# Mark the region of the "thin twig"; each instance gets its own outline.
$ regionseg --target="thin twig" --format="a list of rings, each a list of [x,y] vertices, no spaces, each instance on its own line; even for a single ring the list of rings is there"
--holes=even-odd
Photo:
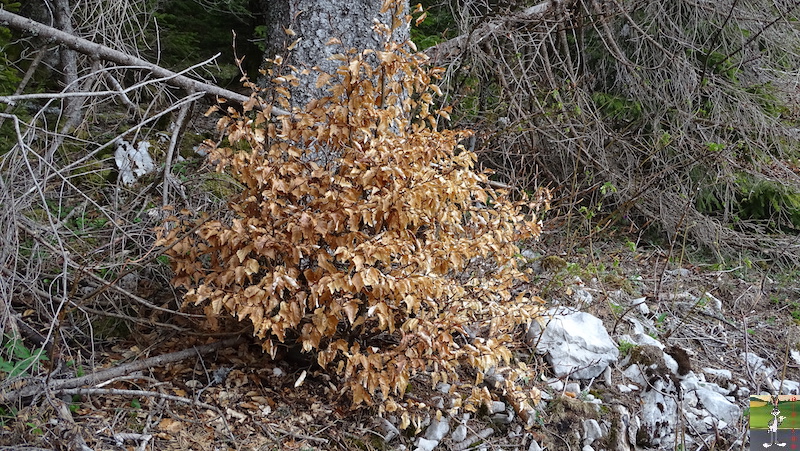
[[[186,349],[120,365],[112,368],[95,372],[79,377],[67,379],[51,379],[48,387],[53,390],[61,390],[74,388],[89,384],[96,384],[114,378],[126,375],[138,371],[162,366],[166,364],[183,360],[198,355],[208,354],[227,347],[232,347],[240,342],[241,336],[210,344]],[[23,398],[29,397],[41,392],[41,383],[32,383],[24,387],[8,392],[0,392],[0,404],[9,404],[14,403]]]
[[[136,396],[158,398],[178,402],[190,405],[194,405],[208,409],[222,415],[220,411],[217,407],[210,404],[180,396],[144,390],[113,389],[99,388],[61,388],[52,390],[54,394],[77,395],[110,395],[129,396],[138,397]]]
[[[307,440],[319,443],[328,444],[329,440],[323,438],[311,436],[305,434],[290,432],[272,424],[267,425],[272,429],[280,433],[304,440]]]

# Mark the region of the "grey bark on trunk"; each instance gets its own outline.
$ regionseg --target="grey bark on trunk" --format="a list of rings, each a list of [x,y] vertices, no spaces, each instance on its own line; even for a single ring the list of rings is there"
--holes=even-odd
[[[269,60],[281,55],[284,63],[295,67],[301,85],[291,90],[291,105],[298,107],[305,106],[309,101],[324,94],[315,87],[318,73],[312,69],[316,67],[333,75],[342,62],[329,59],[336,53],[345,53],[352,48],[361,51],[367,49],[384,50],[387,37],[375,31],[376,21],[389,27],[404,17],[408,10],[406,1],[356,0],[261,0],[260,3],[268,22],[267,48],[265,56]],[[407,40],[410,33],[406,23],[396,28],[389,38],[397,43]],[[327,45],[332,38],[341,41],[340,45]],[[381,12],[384,6],[388,6],[388,11]]]

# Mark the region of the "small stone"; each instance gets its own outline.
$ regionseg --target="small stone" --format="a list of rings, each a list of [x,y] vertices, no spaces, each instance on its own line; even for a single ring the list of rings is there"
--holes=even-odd
[[[451,388],[451,384],[443,383],[439,383],[436,389],[441,393],[446,394],[450,393]]]
[[[274,367],[272,371],[274,377],[281,377],[286,374],[285,373],[281,368],[277,367]]]
[[[468,431],[466,426],[462,424],[462,425],[457,426],[453,433],[452,433],[451,437],[454,442],[460,442],[466,439],[466,438]]]
[[[384,440],[388,443],[396,437],[400,435],[400,432],[391,422],[384,418],[382,418],[381,425],[383,430]]]
[[[633,364],[627,368],[623,371],[623,375],[628,378],[633,382],[640,386],[644,386],[646,384],[646,380],[638,364]]]
[[[552,379],[547,382],[550,387],[555,391],[561,391],[564,387],[564,382],[559,379]]]
[[[536,440],[533,440],[530,445],[528,449],[528,451],[542,451],[542,449],[541,447]]]
[[[667,368],[674,374],[679,374],[679,365],[671,355],[665,353],[664,355],[663,353],[664,362]]]
[[[636,307],[640,313],[640,314],[645,316],[649,314],[650,310],[646,303],[646,297],[641,297],[632,300],[630,305],[636,305]]]
[[[575,382],[571,382],[571,383],[566,384],[565,391],[577,394],[581,392],[580,386],[579,384]]]
[[[732,374],[730,370],[723,369],[707,368],[703,368],[702,371],[707,375],[714,378],[717,382],[724,381],[730,381],[732,378]]]
[[[800,394],[800,383],[790,380],[784,380],[782,385],[780,382],[782,381],[774,381],[773,386],[776,391],[780,389],[782,395],[795,395]]]
[[[579,288],[574,291],[573,298],[576,304],[582,307],[588,306],[593,303],[593,295],[584,289]]]
[[[491,421],[497,424],[509,424],[513,421],[514,417],[514,412],[509,410],[505,412],[493,414],[491,417]]]
[[[633,390],[626,385],[622,384],[618,384],[617,387],[621,394],[622,393],[628,393],[632,391]]]
[[[583,421],[584,437],[585,445],[590,445],[594,443],[598,439],[602,438],[603,434],[602,430],[597,420],[593,419],[588,419]]]
[[[439,441],[443,439],[445,435],[449,432],[450,428],[449,422],[446,417],[442,417],[439,421],[434,419],[428,427],[425,434],[425,438],[429,440],[435,441]]]
[[[417,448],[416,447],[415,451],[432,451],[439,443],[439,441],[433,440],[429,440],[423,437],[419,437],[416,444]]]
[[[494,414],[495,413],[504,412],[506,409],[505,403],[501,401],[493,401],[491,404],[490,409],[490,413]]]
[[[745,361],[750,368],[751,373],[756,377],[761,376],[767,378],[771,378],[776,374],[777,370],[768,364],[766,360],[752,353],[744,352],[740,354],[740,358]]]

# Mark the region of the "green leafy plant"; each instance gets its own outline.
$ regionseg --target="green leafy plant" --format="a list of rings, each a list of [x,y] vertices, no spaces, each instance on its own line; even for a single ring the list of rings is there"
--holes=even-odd
[[[4,338],[5,343],[3,347],[6,351],[6,359],[0,354],[0,372],[4,372],[9,379],[20,376],[25,376],[32,372],[37,371],[40,363],[48,360],[43,349],[39,349],[33,352],[26,347],[22,339],[17,338],[6,335]]]
[[[637,346],[633,343],[632,343],[625,341],[621,341],[618,345],[620,356],[623,357],[629,354],[633,348]]]

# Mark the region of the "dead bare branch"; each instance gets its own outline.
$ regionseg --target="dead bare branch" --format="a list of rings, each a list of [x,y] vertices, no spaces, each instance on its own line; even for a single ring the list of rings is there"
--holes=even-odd
[[[46,383],[47,389],[56,391],[72,389],[91,384],[97,384],[110,379],[123,376],[134,372],[161,366],[190,358],[194,356],[209,354],[223,348],[234,346],[243,339],[237,337],[206,345],[182,350],[120,365],[112,368],[91,373],[84,376],[68,379],[51,379]],[[6,392],[0,392],[0,404],[8,404],[17,403],[20,399],[33,396],[41,392],[45,381],[41,377],[38,381],[32,382],[24,387]]]
[[[74,50],[92,57],[130,66],[141,66],[155,75],[163,78],[180,87],[190,91],[200,92],[242,103],[248,102],[251,98],[232,91],[207,83],[192,79],[156,65],[142,59],[84,39],[10,12],[6,10],[0,9],[0,23],[23,32],[33,33],[60,43]],[[262,108],[267,109],[276,115],[289,115],[289,112],[273,106],[261,105]]]

